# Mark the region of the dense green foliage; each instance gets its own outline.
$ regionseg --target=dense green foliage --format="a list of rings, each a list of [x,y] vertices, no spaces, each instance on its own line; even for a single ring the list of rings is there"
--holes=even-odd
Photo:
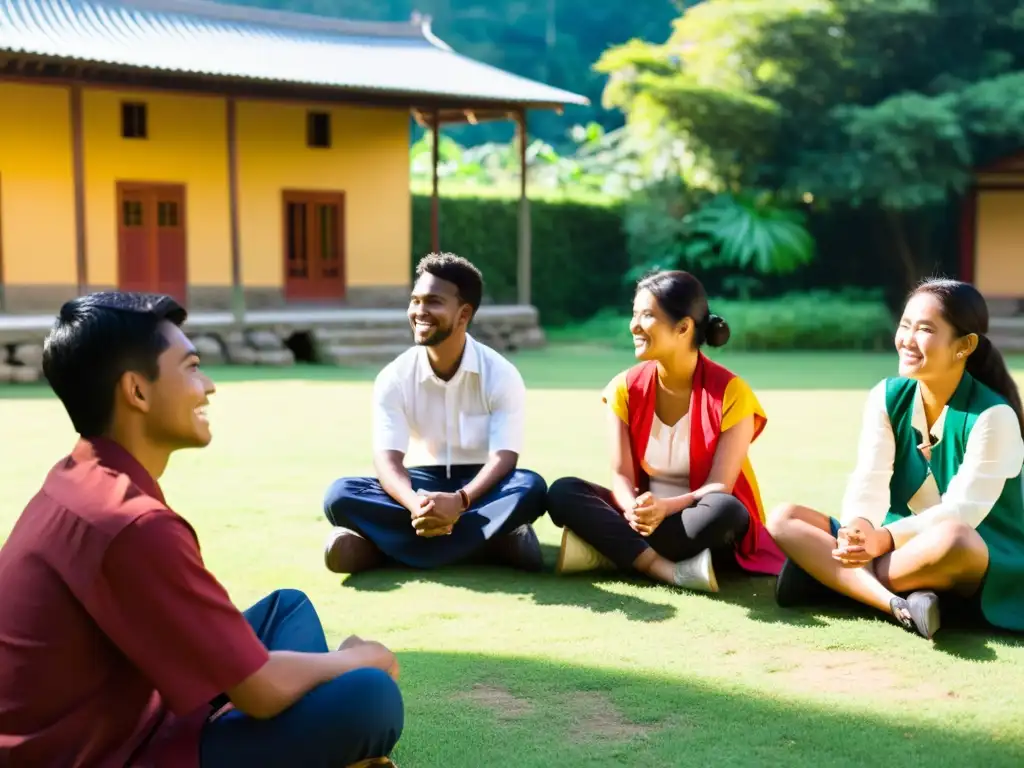
[[[595,193],[569,195],[562,191],[532,190],[531,195],[533,250],[533,300],[541,309],[543,322],[549,326],[588,318],[601,310],[628,306],[632,283],[643,272],[629,251],[642,237],[647,249],[641,253],[665,253],[666,263],[651,266],[671,268],[673,245],[654,242],[658,236],[671,237],[657,228],[659,224],[683,228],[681,213],[642,219],[643,208]],[[877,244],[864,212],[837,210],[818,215],[811,230],[821,256],[793,271],[755,272],[709,257],[692,268],[711,294],[737,301],[774,298],[784,294],[853,288],[849,296],[877,287],[885,268],[885,253]],[[502,302],[515,301],[518,199],[511,190],[465,185],[453,178],[443,184],[440,211],[441,248],[463,254],[481,265],[485,275],[490,300]],[[429,185],[413,183],[413,262],[431,249]],[[851,241],[861,249],[858,259],[835,259]],[[946,226],[954,229],[957,220],[947,217]],[[813,314],[828,309],[815,307]],[[948,237],[955,241],[951,228]]]
[[[557,324],[589,317],[602,307],[619,306],[628,299],[628,289],[622,279],[628,265],[620,210],[615,204],[593,204],[568,200],[540,199],[531,203],[532,245],[532,303],[538,308],[543,324]],[[485,274],[487,300],[503,303],[516,301],[518,200],[511,198],[445,195],[441,197],[439,207],[440,248],[470,258]],[[431,198],[424,195],[413,195],[413,266],[418,258],[431,250]]]
[[[771,299],[744,301],[728,299],[711,299],[710,304],[713,311],[725,318],[730,327],[731,334],[727,350],[771,350],[883,350],[891,348],[895,325],[893,316],[878,293],[848,290],[840,292],[817,291],[785,295]],[[629,320],[625,304],[617,309],[606,309],[585,322],[549,331],[551,341],[625,347],[629,345]]]
[[[682,173],[688,184],[719,192],[764,190],[784,206],[813,201],[814,212],[838,208],[869,211],[876,222],[867,231],[885,228],[884,246],[903,286],[948,263],[941,237],[947,206],[968,186],[973,168],[1024,146],[1024,17],[1018,0],[708,0],[682,15],[665,45],[634,41],[607,51],[597,68],[611,75],[604,103],[624,110],[630,126],[644,132],[669,127],[687,148]],[[852,259],[865,249],[862,242],[846,252]]]
[[[543,193],[576,198],[593,194],[622,198],[641,183],[636,166],[636,152],[622,129],[607,133],[596,122],[586,126],[576,125],[570,132],[570,142],[559,151],[548,142],[535,138],[528,140],[526,151],[529,194]],[[441,184],[457,183],[461,190],[487,194],[498,193],[518,195],[522,171],[519,143],[516,139],[506,142],[488,142],[470,147],[459,144],[445,129],[441,132],[438,153],[438,177]],[[413,187],[430,186],[433,177],[432,134],[426,133],[410,148],[410,174]]]
[[[684,185],[681,179],[649,185],[632,196],[625,205],[625,226],[627,234],[627,247],[632,263],[630,274],[636,276],[657,269],[683,269],[700,271],[726,267],[756,282],[762,277],[777,275],[788,276],[811,263],[815,255],[815,241],[807,227],[807,216],[801,208],[780,206],[770,194],[733,193],[727,192],[715,195]]]
[[[627,129],[605,132],[596,123],[573,128],[574,153],[562,155],[545,142],[536,139],[527,146],[528,195],[584,201],[615,200],[624,201],[624,226],[631,265],[627,277],[632,278],[656,269],[681,268],[705,271],[723,267],[759,276],[790,275],[813,262],[816,248],[803,209],[778,207],[771,195],[742,193],[713,194],[686,186],[677,173],[653,182],[644,169],[653,164],[649,145]],[[517,196],[522,174],[517,143],[490,142],[474,147],[464,147],[442,133],[438,156],[438,177],[444,191],[455,189],[466,195]],[[411,148],[412,189],[429,194],[432,175],[432,138],[428,133]]]
[[[571,125],[595,121],[609,128],[623,124],[620,114],[602,109],[600,101],[605,77],[592,70],[592,64],[610,44],[621,43],[635,36],[663,40],[678,6],[670,0],[646,0],[641,8],[623,0],[510,0],[235,0],[247,5],[363,20],[407,21],[415,10],[432,18],[433,32],[460,53],[511,72],[589,97],[591,107],[568,107],[562,117],[550,112],[531,115],[530,126],[533,134],[551,143],[561,143]],[[514,128],[508,122],[451,129],[451,133],[465,143],[509,139]]]

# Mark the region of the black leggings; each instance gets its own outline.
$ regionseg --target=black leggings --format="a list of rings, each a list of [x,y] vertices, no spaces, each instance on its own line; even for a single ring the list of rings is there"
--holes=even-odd
[[[636,558],[651,548],[666,559],[677,562],[690,558],[707,549],[714,551],[730,548],[747,533],[751,518],[743,504],[731,494],[712,492],[684,511],[667,517],[650,536],[645,537],[633,530],[615,504],[610,490],[577,478],[569,477],[556,480],[548,489],[548,512],[555,525],[568,528],[623,570],[630,570]]]

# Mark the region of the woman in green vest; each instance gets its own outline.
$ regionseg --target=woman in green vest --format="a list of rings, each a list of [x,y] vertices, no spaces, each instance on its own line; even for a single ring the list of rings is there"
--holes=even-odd
[[[839,520],[807,507],[788,504],[772,512],[767,527],[788,558],[777,579],[776,598],[780,605],[793,605],[807,599],[821,585],[885,612],[910,631],[930,639],[940,626],[940,597],[975,608],[992,626],[1024,631],[1024,425],[1020,395],[1000,353],[987,338],[988,310],[982,295],[970,284],[951,280],[929,280],[918,287],[908,299],[894,339],[899,356],[899,377],[885,379],[872,389],[865,408],[856,467],[846,489]]]

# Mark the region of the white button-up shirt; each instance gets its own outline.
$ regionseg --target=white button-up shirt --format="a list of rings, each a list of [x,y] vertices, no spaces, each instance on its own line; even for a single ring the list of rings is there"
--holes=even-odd
[[[1024,444],[1015,412],[1007,404],[991,406],[979,414],[968,438],[964,459],[944,494],[940,494],[934,477],[929,473],[921,487],[907,503],[912,515],[887,525],[896,546],[901,546],[928,527],[945,520],[959,521],[975,529],[984,520],[1000,496],[1006,483],[1020,473],[1024,462]],[[885,380],[871,389],[865,406],[856,468],[849,480],[842,506],[841,524],[847,524],[857,517],[868,519],[876,528],[881,525],[889,509],[890,493],[889,484],[893,473],[896,449],[895,438],[886,407]],[[915,395],[911,424],[922,435],[929,434],[919,387]],[[948,405],[944,408],[929,432],[941,441]]]
[[[525,386],[521,375],[513,364],[493,349],[476,341],[468,334],[460,368],[448,382],[437,377],[431,368],[425,347],[413,347],[400,355],[380,372],[375,380],[373,398],[373,448],[375,452],[391,450],[407,454],[407,465],[444,465],[448,470],[452,465],[486,463],[490,453],[502,450],[520,453],[523,446],[525,415]]]

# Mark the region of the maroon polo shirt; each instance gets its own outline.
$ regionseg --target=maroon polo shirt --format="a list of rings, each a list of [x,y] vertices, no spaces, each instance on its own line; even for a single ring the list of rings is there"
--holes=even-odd
[[[83,440],[49,472],[39,493],[30,501],[0,551],[0,765],[22,766],[195,768],[198,764],[200,730],[210,714],[210,701],[257,671],[268,660],[268,652],[215,577],[204,567],[194,529],[167,506],[158,484],[130,454],[111,440]]]

